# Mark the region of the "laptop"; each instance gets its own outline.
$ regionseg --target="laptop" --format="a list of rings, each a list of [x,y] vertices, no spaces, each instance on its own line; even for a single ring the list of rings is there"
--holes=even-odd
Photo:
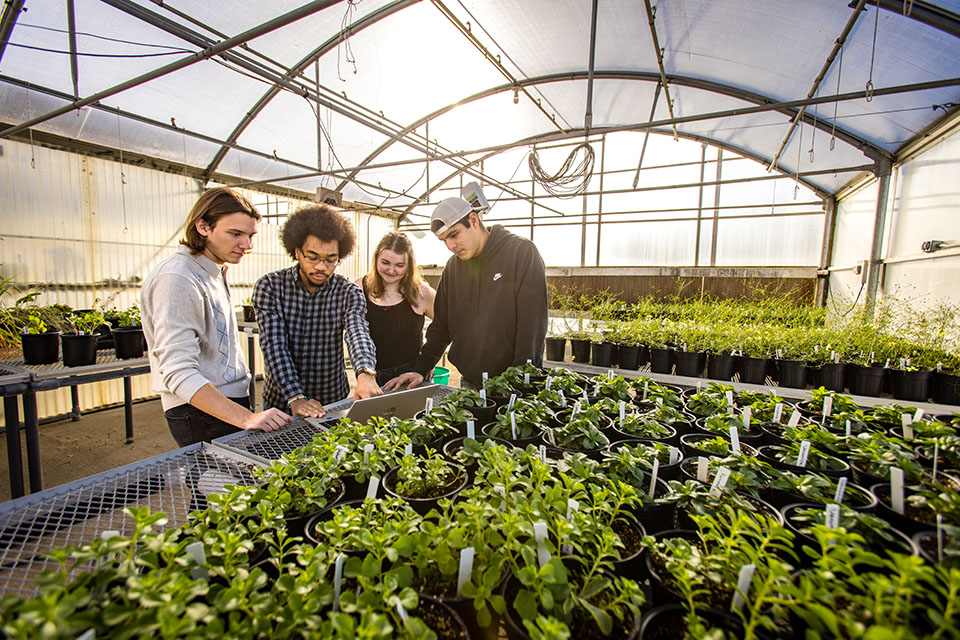
[[[410,418],[425,408],[426,399],[432,397],[441,385],[433,384],[406,390],[386,393],[380,396],[355,401],[348,407],[333,409],[329,407],[323,419],[308,418],[307,421],[316,426],[321,426],[320,422],[326,422],[333,419],[347,418],[355,422],[364,423],[372,417],[397,418]],[[332,406],[343,404],[339,401]]]

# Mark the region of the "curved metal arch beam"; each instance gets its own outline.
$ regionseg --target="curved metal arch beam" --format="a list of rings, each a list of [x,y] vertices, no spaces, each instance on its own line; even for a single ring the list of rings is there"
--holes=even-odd
[[[763,166],[769,165],[771,158],[762,156],[746,149],[730,144],[721,142],[696,134],[685,133],[681,131],[677,134],[682,138],[711,145],[740,155],[753,160]],[[539,139],[552,135],[551,132],[518,141],[515,146],[507,149],[499,149],[486,154],[470,162],[464,169],[469,168],[499,154],[519,147],[538,143]],[[416,203],[427,200],[432,193],[461,173],[461,171],[454,171],[424,192],[412,203],[403,210],[404,214],[410,214]],[[826,199],[830,194],[803,177],[798,180],[822,199]],[[650,132],[672,137],[674,131],[666,129],[651,128]],[[778,164],[775,169],[786,177],[791,177],[793,173]]]
[[[759,105],[777,103],[777,99],[719,83],[685,76],[667,76],[669,83],[716,93]],[[822,119],[816,118],[805,111],[801,119],[807,126],[815,126],[826,133],[834,133],[840,139],[863,152],[867,157],[874,159],[881,157],[892,159],[894,155],[840,127],[834,128]],[[398,137],[402,137],[428,122],[460,106],[514,89],[516,85],[504,84],[481,91],[464,99],[441,108],[416,121],[402,130]],[[534,77],[518,81],[516,86],[525,87],[587,79],[588,71],[576,71]],[[620,79],[636,81],[660,82],[659,73],[619,70],[594,71],[594,79]],[[393,144],[392,140],[385,142],[364,159],[357,167],[362,167],[371,162]],[[362,169],[354,171],[338,185],[336,190],[341,191]],[[776,110],[792,119],[796,116],[798,110],[793,108]],[[710,140],[710,144],[721,145],[719,141]]]
[[[398,0],[381,8],[366,16],[356,23],[338,32],[292,67],[285,75],[285,79],[292,80],[302,73],[319,58],[339,45],[344,33],[360,31],[378,22],[411,5],[418,3],[422,0]],[[274,85],[260,98],[237,125],[214,156],[204,171],[205,177],[213,174],[226,155],[229,150],[243,132],[278,93],[283,89],[279,85]]]

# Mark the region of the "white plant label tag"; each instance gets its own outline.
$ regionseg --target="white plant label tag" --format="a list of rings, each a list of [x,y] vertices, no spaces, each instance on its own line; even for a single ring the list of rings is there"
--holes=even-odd
[[[778,424],[781,422],[783,410],[783,403],[777,403],[774,408],[773,418],[773,422]]]
[[[742,566],[739,572],[736,590],[731,604],[730,611],[735,612],[741,610],[745,603],[745,599],[748,593],[756,567],[752,563]]]
[[[752,411],[751,407],[745,407],[742,412],[742,419],[743,425],[745,430],[749,430],[751,424],[752,416]]]
[[[612,381],[614,378],[614,372],[612,369],[608,369],[607,372],[607,378]]]
[[[374,444],[366,444],[363,448],[363,463],[368,465],[370,455],[374,448]]]
[[[626,404],[622,399],[619,404],[619,425],[622,430],[624,425]]]
[[[498,484],[493,486],[494,491],[502,498],[506,500],[506,493],[504,485]]]
[[[546,446],[544,445],[539,445],[539,453],[540,459],[542,463],[546,464],[547,460]]]
[[[485,383],[488,379],[488,372],[484,371],[483,373],[482,371],[482,382],[484,382]]]
[[[890,468],[891,488],[891,506],[892,510],[899,514],[904,515],[904,474],[902,469],[897,467]]]
[[[516,414],[512,413],[510,414],[511,426],[511,432],[513,440],[517,440]]]
[[[826,505],[825,511],[825,526],[830,529],[835,529],[839,527],[840,515],[840,505],[833,503]]]
[[[115,530],[108,530],[101,533],[100,537],[104,540],[108,540],[111,538],[120,536],[120,532]]]
[[[200,565],[206,564],[206,558],[204,546],[202,542],[196,542],[188,545],[185,549],[186,551],[197,564]]]
[[[795,409],[792,413],[788,421],[788,427],[792,428],[796,428],[798,426],[801,417],[799,411]]]
[[[512,409],[516,401],[517,397],[516,393],[512,393],[510,397],[508,404],[508,410]]]
[[[833,396],[825,396],[823,403],[823,414],[824,418],[828,418],[832,415],[833,401]]]
[[[480,389],[479,393],[482,401],[485,406],[487,401],[486,394],[486,393],[485,389]]]
[[[547,438],[549,442],[552,446],[556,446],[555,436],[553,428],[544,426],[543,429],[546,434]]]
[[[719,467],[709,492],[713,497],[719,497],[722,493],[731,475],[730,469],[723,467]]]
[[[649,381],[644,381],[643,392],[642,397],[642,401],[646,401],[648,395],[649,389]]]
[[[581,401],[577,400],[574,404],[571,414],[571,417],[576,415],[581,409]]]
[[[465,547],[460,554],[460,560],[458,573],[457,596],[461,598],[463,585],[470,580],[474,561],[475,551],[474,547]]]
[[[526,361],[527,366],[528,365],[532,364],[532,360],[528,358]]]
[[[655,495],[656,485],[660,464],[659,457],[654,457],[651,473],[650,487],[648,491],[648,496],[652,499]]]
[[[599,381],[596,381],[594,387],[594,395],[599,397],[600,393],[600,385]]]
[[[702,382],[699,380],[698,379],[697,386],[697,392],[701,392],[700,391],[702,387]]]
[[[808,457],[811,446],[810,441],[801,441],[798,454],[796,461],[796,466],[803,468],[807,467],[806,466]]]
[[[468,420],[466,423],[466,437],[470,439],[475,439],[475,420]]]
[[[95,633],[94,629],[88,629],[87,631],[77,637],[76,640],[95,640]]]
[[[669,464],[673,465],[678,461],[679,457],[679,450],[675,447],[671,446],[669,450]]]
[[[708,477],[708,458],[702,456],[697,459],[697,477],[699,481],[705,483]]]
[[[940,443],[936,442],[934,447],[933,462],[932,474],[934,482],[936,481],[937,477],[938,466],[939,452],[939,444]]]
[[[342,579],[343,565],[345,557],[343,553],[338,553],[335,562],[334,589],[334,594],[333,611],[335,612],[339,610],[339,603],[342,585]]]
[[[904,438],[906,440],[914,440],[913,417],[910,413],[903,413],[901,416],[902,426]]]
[[[729,390],[725,392],[725,396],[727,408],[728,413],[734,413],[734,400],[733,391]]]
[[[407,456],[411,456],[412,454],[412,447],[413,447],[412,443],[407,443],[404,448],[404,455]]]
[[[584,388],[582,391],[582,395],[583,401],[589,404],[589,398],[587,392],[588,391]]]
[[[918,422],[922,420],[923,418],[925,413],[923,409],[917,409],[913,416],[913,420],[914,422]]]
[[[398,598],[396,602],[396,607],[401,620],[405,622],[408,618],[408,614],[399,598]]]
[[[834,497],[834,502],[842,504],[844,496],[848,481],[846,477],[841,477],[838,481],[837,488]]]
[[[544,389],[549,390],[551,389],[552,380],[552,377],[547,376]]]
[[[663,404],[663,397],[661,396],[657,396],[656,399],[656,403],[658,407],[658,408],[662,408]]]
[[[538,560],[541,568],[549,562],[551,555],[545,545],[548,532],[547,525],[545,522],[536,522],[533,526],[535,539],[537,546]]]
[[[567,500],[567,509],[566,518],[567,522],[572,522],[575,513],[579,511],[579,502],[573,498]],[[573,547],[569,544],[563,544],[561,548],[562,554],[569,555],[573,553]]]
[[[849,438],[851,434],[852,429],[850,420],[846,420],[845,423],[845,436]]]
[[[561,400],[561,408],[566,408],[567,404],[567,401],[564,394],[562,390],[558,392],[560,396]]]
[[[524,377],[524,383],[525,387],[530,385],[530,374],[525,372]]]
[[[334,459],[336,463],[341,462],[345,455],[347,451],[346,447],[342,445],[337,445],[334,452]]]
[[[376,498],[379,487],[380,481],[380,477],[375,475],[370,477],[366,494],[366,499],[372,499]]]
[[[428,397],[425,401],[425,410],[426,412],[430,412],[433,408],[434,402],[433,404],[433,399],[432,397]]]
[[[734,453],[740,453],[741,449],[738,430],[736,426],[731,426],[729,430],[730,434],[731,442],[731,448]]]

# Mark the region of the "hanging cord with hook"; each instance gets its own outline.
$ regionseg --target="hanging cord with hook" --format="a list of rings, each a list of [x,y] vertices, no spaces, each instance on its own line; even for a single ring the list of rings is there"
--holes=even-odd
[[[809,161],[812,165],[815,161],[815,153],[814,149],[815,137],[817,129],[818,116],[817,107],[812,108],[813,114],[813,121],[809,154]],[[816,92],[816,97],[819,97],[819,85]]]
[[[865,88],[866,94],[865,98],[867,102],[871,102],[873,98],[874,88],[872,77],[874,66],[879,17],[880,11],[880,0],[877,0],[876,7],[875,23],[873,35],[873,40],[868,81]]]
[[[829,146],[829,150],[832,151],[835,149],[836,137],[836,125],[838,110],[838,102],[834,101],[834,111],[831,132],[831,138]],[[842,69],[843,53],[843,47],[841,46],[839,53],[839,59],[837,69],[837,87],[836,94],[839,95],[840,91],[840,85]]]
[[[914,4],[914,0],[904,0],[903,7],[903,15],[907,17],[911,15]]]
[[[31,151],[31,168],[36,169],[35,153],[32,127],[28,128]],[[31,109],[30,94],[29,83],[27,83],[26,88],[27,107],[28,115],[28,121],[32,120]]]
[[[341,24],[341,42],[344,55],[344,61],[352,65],[354,74],[357,74],[356,59],[352,50],[352,46],[350,39],[352,33],[350,27],[355,12],[357,0],[348,0],[346,9]],[[340,69],[340,53],[338,48],[337,66],[338,76],[341,81],[346,81]]]
[[[561,198],[570,198],[585,192],[592,177],[595,158],[594,150],[588,142],[583,142],[573,149],[557,173],[552,175],[547,174],[543,169],[539,161],[538,153],[535,147],[531,150],[528,161],[531,177],[549,193],[554,196]],[[584,157],[574,166],[575,159],[582,149]]]
[[[122,144],[121,129],[121,120],[119,111],[117,115],[118,129],[118,136],[119,158],[120,167],[121,187],[122,212],[123,218],[123,228],[122,232],[125,236],[128,232],[126,204],[125,201],[125,192],[126,178],[123,169]]]
[[[803,145],[802,140],[803,128],[804,124],[801,119],[799,126],[798,141],[798,153],[796,170],[795,175],[795,184],[793,198],[795,200],[797,199],[799,190],[799,176],[801,160],[802,148]]]

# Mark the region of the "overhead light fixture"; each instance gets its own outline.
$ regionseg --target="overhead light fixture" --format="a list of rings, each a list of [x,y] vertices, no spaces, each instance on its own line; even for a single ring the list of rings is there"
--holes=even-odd
[[[513,100],[514,104],[518,104],[519,100],[519,88],[514,88],[514,95]]]

